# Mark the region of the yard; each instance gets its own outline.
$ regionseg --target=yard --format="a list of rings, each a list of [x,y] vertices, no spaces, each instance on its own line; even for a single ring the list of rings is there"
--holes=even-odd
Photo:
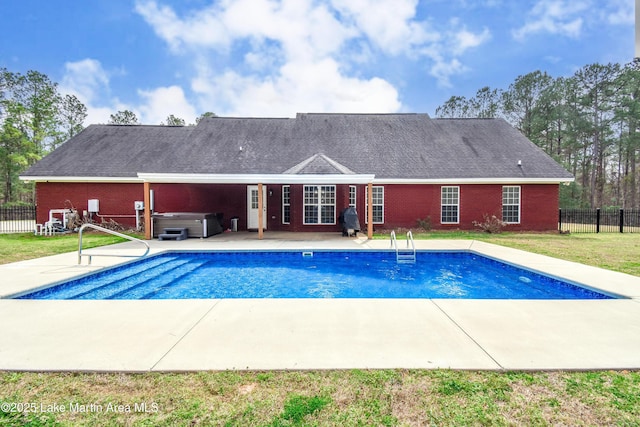
[[[640,277],[640,233],[580,233],[565,235],[560,235],[556,233],[508,233],[492,234],[477,232],[441,232],[417,233],[413,230],[414,239],[473,239],[541,254],[630,274]],[[405,238],[403,234],[397,233],[399,245]],[[387,234],[379,234],[374,238],[389,239]]]
[[[147,373],[133,374],[0,372],[0,425],[239,425],[285,426],[291,425],[640,425],[640,373],[633,371],[557,372],[489,372],[434,370],[352,370],[348,371]],[[460,233],[424,233],[414,238],[441,238],[476,239],[611,269],[640,276],[640,234],[508,234]],[[77,246],[77,236],[47,238],[23,235],[13,236],[0,236],[0,254],[5,262],[75,250]],[[93,234],[85,242],[96,245],[113,243],[112,237]]]
[[[53,236],[40,236],[29,233],[27,234],[0,234],[0,264],[10,263],[28,259],[36,258],[68,252],[78,251],[78,234],[68,234]],[[107,234],[90,232],[83,235],[83,247],[86,248],[108,245],[125,241],[125,240],[115,236]]]

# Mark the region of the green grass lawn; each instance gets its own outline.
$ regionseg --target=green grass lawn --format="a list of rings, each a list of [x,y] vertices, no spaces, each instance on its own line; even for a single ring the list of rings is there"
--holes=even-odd
[[[554,372],[490,372],[434,370],[350,370],[346,371],[148,373],[136,374],[0,372],[0,425],[29,425],[33,426],[66,425],[171,425],[182,426],[205,425],[238,426],[324,426],[493,425],[502,426],[525,425],[607,425],[640,426],[640,371]],[[640,234],[503,234],[460,233],[422,233],[415,238],[458,238],[475,239],[611,269],[640,276]],[[9,256],[17,260],[76,250],[78,236],[42,237],[20,235],[0,237],[0,253],[6,263]],[[85,246],[114,243],[120,239],[88,233]],[[24,412],[25,407],[37,411]]]
[[[486,242],[559,258],[630,274],[640,277],[640,233],[631,234],[609,233],[591,233],[562,235],[556,234],[522,234],[516,233],[490,234],[481,233],[474,239]]]
[[[71,234],[52,236],[41,236],[30,233],[28,234],[0,234],[0,264],[4,264],[29,259],[37,258],[61,253],[78,251],[78,234]],[[127,240],[108,234],[89,232],[83,233],[83,247],[88,248],[102,246],[126,241]]]
[[[604,268],[629,274],[640,276],[640,233],[591,233],[560,235],[556,233],[509,233],[491,234],[479,232],[460,232],[445,232],[413,233],[414,239],[472,239],[519,249]],[[378,234],[373,237],[379,239],[389,239],[387,234]],[[402,234],[398,234],[398,241],[401,242],[406,237]]]
[[[486,236],[479,240],[546,255],[635,275],[640,277],[640,233],[632,234],[606,233],[590,234],[557,235],[523,235],[517,234]]]
[[[482,372],[439,370],[352,370],[348,371],[260,372],[226,372],[118,374],[83,373],[0,373],[0,405],[5,402],[11,405],[0,411],[0,425],[82,425],[103,426],[126,425],[154,426],[158,425],[177,426],[211,425],[222,426],[391,426],[427,425],[450,426],[507,426],[534,425],[637,426],[640,422],[640,374],[636,372]],[[34,403],[34,413],[10,412],[18,403]]]

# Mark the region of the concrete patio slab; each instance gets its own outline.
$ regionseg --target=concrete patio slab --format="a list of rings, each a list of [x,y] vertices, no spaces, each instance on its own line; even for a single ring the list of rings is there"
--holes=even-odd
[[[520,301],[498,300],[477,301],[471,300],[433,300],[450,318],[505,369],[514,370],[547,369],[553,370],[588,369],[636,369],[640,367],[640,304],[630,300],[540,301]]]
[[[347,369],[355,367],[364,368],[442,368],[465,369],[498,369],[498,365],[429,300],[269,300],[223,300],[176,345],[153,369],[162,371],[248,369]]]
[[[120,301],[116,303],[109,301],[50,301],[28,300],[0,300],[0,323],[2,327],[2,341],[0,345],[0,370],[59,371],[147,371],[171,349],[213,306],[215,302],[203,300],[163,301]]]
[[[419,250],[468,250],[618,295],[627,299],[587,301],[467,300],[432,299],[404,300],[152,300],[142,301],[45,301],[5,299],[11,296],[129,261],[126,257],[95,257],[91,266],[77,264],[77,253],[68,253],[0,266],[0,324],[4,335],[0,343],[0,370],[59,371],[174,371],[224,369],[325,369],[380,368],[525,369],[640,369],[640,278],[477,241],[465,240],[420,240],[415,242]],[[364,238],[343,238],[333,233],[267,233],[260,241],[255,233],[226,233],[206,239],[189,239],[181,241],[151,241],[151,255],[169,250],[389,250],[389,240],[368,240]],[[140,254],[140,246],[130,242],[91,250],[99,253]]]

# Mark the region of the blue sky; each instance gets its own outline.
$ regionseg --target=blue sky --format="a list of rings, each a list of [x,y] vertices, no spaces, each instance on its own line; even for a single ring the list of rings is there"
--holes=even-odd
[[[190,122],[207,110],[223,116],[294,117],[296,112],[417,112],[434,114],[436,108],[453,95],[473,96],[483,86],[505,89],[519,76],[539,69],[555,77],[572,75],[578,68],[591,63],[630,62],[635,54],[634,0],[192,0],[93,0],[86,2],[67,0],[4,0],[0,17],[0,66],[15,72],[40,71],[59,83],[62,92],[76,94],[90,110],[86,123],[107,123],[110,114],[126,109],[133,110],[144,124],[159,124],[171,113]]]

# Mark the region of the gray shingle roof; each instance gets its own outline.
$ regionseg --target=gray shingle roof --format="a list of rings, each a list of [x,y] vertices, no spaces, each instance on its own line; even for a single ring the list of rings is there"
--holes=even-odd
[[[167,154],[175,152],[188,139],[188,135],[192,133],[193,127],[144,126],[134,125],[91,125],[46,156],[21,175],[25,177],[32,176],[40,176],[63,177],[67,176],[96,177],[135,177],[137,172],[160,172],[169,159]]]
[[[573,177],[550,157],[502,119],[431,119],[427,114],[298,114],[296,118],[279,119],[263,118],[205,118],[195,127],[93,125],[71,139],[25,172],[22,177],[36,176],[135,177],[137,173],[272,174],[295,173],[333,174],[340,173],[375,174],[376,179],[429,179],[524,178],[567,179]]]

